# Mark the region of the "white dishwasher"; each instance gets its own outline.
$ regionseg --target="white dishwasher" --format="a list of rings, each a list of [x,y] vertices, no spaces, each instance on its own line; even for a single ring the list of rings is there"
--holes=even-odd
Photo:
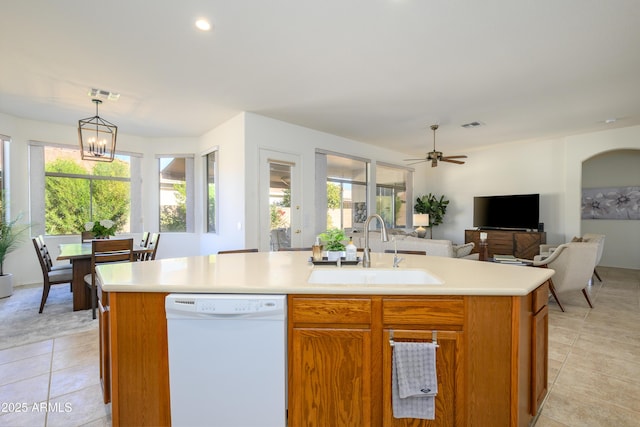
[[[165,301],[168,341],[171,417],[172,425],[178,427],[286,427],[286,416],[286,295],[272,295],[169,294]]]

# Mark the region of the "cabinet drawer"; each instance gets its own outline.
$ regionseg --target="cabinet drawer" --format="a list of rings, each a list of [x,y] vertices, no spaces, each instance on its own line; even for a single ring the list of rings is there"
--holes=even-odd
[[[315,298],[295,297],[290,300],[289,314],[293,323],[362,323],[367,324],[371,323],[371,300],[368,298]]]
[[[443,325],[462,326],[464,321],[464,303],[462,298],[458,299],[428,299],[423,300],[417,299],[383,299],[383,323],[386,325],[390,324],[401,325]]]
[[[532,292],[533,296],[532,301],[532,310],[534,314],[539,312],[542,308],[548,304],[549,294],[549,286],[548,282],[546,282],[540,286]]]

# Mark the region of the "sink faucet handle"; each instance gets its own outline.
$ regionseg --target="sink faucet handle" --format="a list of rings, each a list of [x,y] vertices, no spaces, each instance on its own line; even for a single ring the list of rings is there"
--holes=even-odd
[[[393,268],[398,268],[400,263],[400,262],[404,261],[404,258],[398,257],[397,254],[395,254],[393,260]]]

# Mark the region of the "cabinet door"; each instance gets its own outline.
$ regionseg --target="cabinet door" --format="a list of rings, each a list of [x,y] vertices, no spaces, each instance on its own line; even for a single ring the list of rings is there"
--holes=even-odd
[[[111,402],[111,372],[110,351],[109,322],[109,315],[108,306],[103,306],[103,300],[98,300],[98,309],[99,313],[98,317],[99,323],[99,345],[100,367],[100,377],[103,393],[103,400],[105,404]]]
[[[531,394],[531,415],[535,416],[547,392],[548,382],[548,306],[544,306],[540,311],[533,316],[532,329],[532,356],[531,367],[532,371]]]
[[[540,249],[540,245],[544,239],[542,237],[542,233],[532,232],[525,233],[514,233],[513,236],[514,254],[517,258],[532,259],[535,255],[539,254]]]
[[[349,426],[358,427],[371,425],[371,331],[367,329],[317,328],[299,328],[293,327],[291,339],[290,372],[289,426],[319,427],[332,426],[338,427]]]
[[[462,338],[462,332],[454,331],[438,331],[437,340],[439,346],[436,351],[436,366],[438,381],[438,393],[435,400],[435,420],[427,420],[400,418],[393,418],[391,384],[392,354],[392,348],[389,342],[389,330],[384,330],[383,371],[383,427],[415,427],[464,425],[464,409],[462,399],[463,393]],[[433,332],[422,330],[396,330],[394,332],[394,341],[431,341]]]

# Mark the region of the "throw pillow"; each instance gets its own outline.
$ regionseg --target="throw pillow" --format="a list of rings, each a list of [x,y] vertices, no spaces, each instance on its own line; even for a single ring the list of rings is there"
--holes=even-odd
[[[454,254],[456,258],[464,257],[470,254],[475,245],[474,244],[473,242],[472,242],[461,245],[453,245]]]
[[[584,240],[580,237],[572,237],[574,238],[570,241],[573,242],[581,242]]]

